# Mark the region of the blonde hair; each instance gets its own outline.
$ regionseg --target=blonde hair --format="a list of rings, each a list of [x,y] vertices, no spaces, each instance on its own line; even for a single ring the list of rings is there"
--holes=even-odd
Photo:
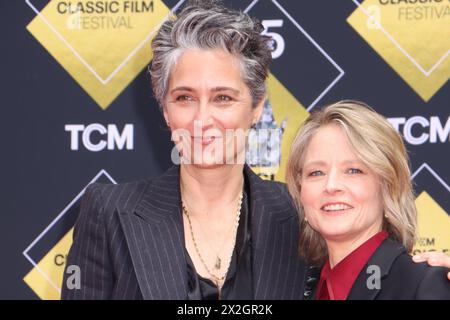
[[[403,244],[410,253],[414,243],[416,228],[416,215],[415,198],[411,182],[407,151],[400,136],[386,119],[364,103],[358,101],[344,100],[328,106],[323,109],[312,113],[299,130],[292,144],[287,166],[286,179],[289,191],[297,207],[300,219],[300,253],[309,263],[320,266],[325,262],[328,256],[326,244],[324,238],[306,222],[300,199],[302,170],[304,159],[310,140],[319,129],[331,124],[336,124],[344,131],[349,142],[363,163],[376,174],[380,182],[384,213],[383,229],[388,232],[390,238]]]

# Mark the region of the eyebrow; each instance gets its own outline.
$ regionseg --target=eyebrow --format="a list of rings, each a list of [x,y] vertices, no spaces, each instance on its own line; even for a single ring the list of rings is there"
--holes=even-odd
[[[230,91],[237,95],[240,93],[239,90],[229,87],[216,87],[211,90],[213,92],[226,91]]]
[[[229,87],[215,87],[211,89],[212,92],[229,91],[233,92],[236,96],[237,95],[241,92],[239,90]],[[185,86],[181,86],[175,88],[170,91],[171,94],[177,91],[184,91],[191,92],[195,91],[193,88]]]
[[[171,90],[170,93],[172,93],[178,91],[186,91],[190,92],[195,91],[192,88],[184,86],[179,86],[181,87],[177,87]]]
[[[304,167],[310,166],[314,166],[316,165],[320,166],[324,166],[327,164],[323,161],[317,160],[313,161],[311,161],[304,164]]]
[[[350,160],[346,160],[342,162],[345,164],[363,164],[363,162],[361,160],[357,159],[354,159]]]
[[[304,167],[309,166],[326,166],[326,162],[324,161],[318,160],[315,160],[305,163]],[[357,159],[348,159],[350,160],[346,160],[342,161],[342,164],[346,165],[359,164],[363,164],[361,160]]]

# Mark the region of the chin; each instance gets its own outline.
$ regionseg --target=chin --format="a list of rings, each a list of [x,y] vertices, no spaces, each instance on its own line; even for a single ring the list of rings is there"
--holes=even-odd
[[[225,160],[222,161],[222,163],[218,163],[214,157],[212,156],[207,155],[207,156],[204,155],[202,159],[202,161],[198,161],[198,163],[192,162],[193,165],[198,168],[208,169],[212,169],[221,167],[225,165],[226,165]]]
[[[327,228],[322,228],[319,232],[325,240],[333,240],[335,241],[338,240],[345,240],[346,238],[350,238],[351,234],[355,234],[355,231],[348,227],[344,226],[335,226],[331,227],[331,226]]]
[[[218,168],[224,165],[225,164],[208,163],[203,163],[197,164],[193,163],[192,165],[197,168],[202,169],[213,169]]]
[[[349,234],[343,233],[336,233],[332,234],[322,234],[323,238],[328,241],[344,241],[350,239]]]

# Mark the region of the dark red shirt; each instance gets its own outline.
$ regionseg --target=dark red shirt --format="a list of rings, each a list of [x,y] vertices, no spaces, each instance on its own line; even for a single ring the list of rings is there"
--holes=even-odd
[[[331,270],[329,259],[322,269],[316,297],[319,300],[345,300],[358,276],[370,258],[383,241],[388,237],[388,233],[385,231],[381,231],[369,239],[343,259]]]

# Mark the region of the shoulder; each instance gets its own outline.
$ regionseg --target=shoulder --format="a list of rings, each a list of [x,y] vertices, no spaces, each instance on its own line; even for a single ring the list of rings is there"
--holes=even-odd
[[[398,256],[391,268],[390,277],[398,284],[409,287],[412,294],[414,291],[414,299],[450,299],[450,283],[447,278],[447,274],[450,270],[450,269],[442,267],[436,267],[430,266],[426,263],[415,263],[409,254],[404,252]]]
[[[263,187],[266,191],[273,192],[278,195],[284,195],[284,196],[288,195],[287,188],[286,184],[278,181],[265,180],[261,179]]]
[[[97,206],[101,206],[103,210],[119,207],[124,207],[131,206],[136,203],[144,191],[151,185],[154,180],[152,179],[144,179],[142,180],[118,184],[108,183],[91,183],[86,189],[83,197],[85,201],[90,201],[97,202]]]
[[[264,180],[258,177],[258,181],[250,184],[250,197],[252,200],[252,204],[262,205],[266,210],[262,210],[266,213],[269,213],[280,220],[292,219],[298,223],[298,215],[293,201],[288,192],[286,184],[276,181]]]
[[[253,191],[267,195],[267,194],[271,194],[275,196],[289,196],[286,184],[278,181],[268,180],[263,179],[256,174],[247,164],[244,168],[244,172],[249,184],[249,186]]]
[[[414,279],[417,285],[416,291],[416,299],[450,299],[450,283],[447,278],[447,274],[450,270],[449,268],[430,266],[426,262],[418,263],[413,262],[411,256],[405,253],[399,257],[397,272],[405,272],[410,279]]]
[[[409,280],[414,279],[414,281],[417,284],[427,271],[427,263],[415,263],[410,255],[405,251],[399,255],[395,260],[390,270],[390,274],[395,276],[409,278]]]
[[[107,216],[111,217],[118,209],[121,212],[133,212],[140,202],[145,200],[149,200],[164,196],[173,194],[178,189],[179,183],[179,166],[172,166],[162,174],[153,178],[147,178],[130,182],[116,184],[110,183],[92,183],[86,188],[81,203],[81,207],[80,216],[85,212],[91,216]],[[92,214],[93,210],[97,214]]]
[[[263,200],[267,202],[276,203],[281,203],[289,205],[290,207],[294,207],[293,202],[288,191],[286,184],[281,182],[268,180],[264,180],[260,178],[260,180],[257,186],[254,186],[255,192],[259,194]]]
[[[75,224],[74,237],[85,237],[91,234],[95,237],[99,232],[115,226],[118,222],[115,213],[122,209],[126,210],[127,207],[134,208],[138,202],[141,194],[151,184],[151,180],[142,180],[133,182],[116,184],[110,183],[92,183],[87,186],[81,199],[79,213]]]
[[[450,282],[447,277],[447,273],[450,272],[450,268],[430,266],[427,265],[424,273],[419,285],[416,295],[417,299],[441,299],[450,300]]]

